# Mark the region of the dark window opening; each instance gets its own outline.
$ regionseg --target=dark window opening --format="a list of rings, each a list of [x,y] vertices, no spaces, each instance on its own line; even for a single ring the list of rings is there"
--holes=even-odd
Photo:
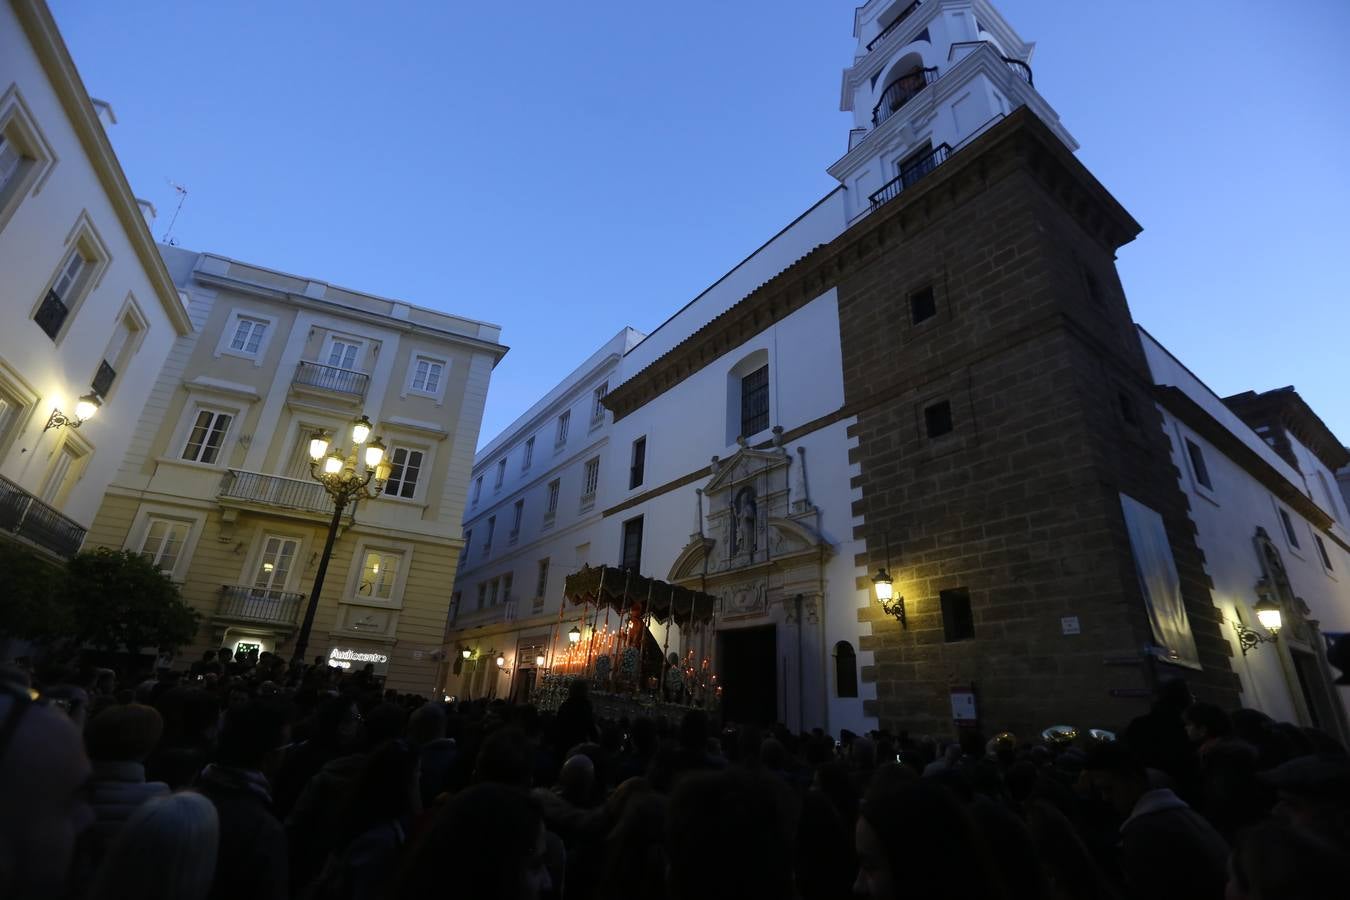
[[[1091,300],[1098,304],[1102,304],[1104,300],[1099,280],[1085,265],[1082,269],[1082,273],[1088,295]]]
[[[630,489],[636,488],[643,483],[645,475],[645,452],[646,440],[645,436],[634,441],[632,451],[632,461],[630,469]]]
[[[1212,490],[1213,486],[1202,449],[1190,439],[1185,439],[1185,444],[1195,478],[1198,483],[1204,487]]]
[[[34,317],[34,321],[52,340],[56,339],[69,313],[69,309],[60,297],[53,291],[49,291]]]
[[[1333,566],[1323,541],[1321,537],[1315,535],[1314,539],[1324,567],[1329,571],[1334,571]]]
[[[940,591],[940,604],[942,613],[945,643],[974,639],[974,624],[969,591],[963,588]]]
[[[747,437],[769,428],[769,369],[766,365],[746,375],[741,380],[741,435]]]
[[[1133,402],[1130,397],[1123,392],[1118,393],[1118,402],[1121,416],[1125,423],[1132,426],[1138,426],[1138,419]]]
[[[949,433],[953,430],[953,424],[951,406],[950,401],[943,401],[924,408],[924,416],[927,435],[930,439],[939,437]]]
[[[95,393],[102,397],[106,398],[116,378],[116,371],[106,360],[101,362],[91,385]]]
[[[928,286],[910,295],[910,305],[913,324],[918,324],[935,316],[936,312],[936,304],[932,286]]]
[[[835,646],[836,686],[837,696],[841,698],[856,698],[858,694],[858,677],[855,652],[851,644],[846,641],[840,641]]]
[[[1291,546],[1297,549],[1300,545],[1291,519],[1287,511],[1281,508],[1279,511],[1279,515],[1288,540]]]
[[[634,572],[640,572],[640,565],[643,530],[643,517],[639,516],[624,523],[623,528],[621,568]]]

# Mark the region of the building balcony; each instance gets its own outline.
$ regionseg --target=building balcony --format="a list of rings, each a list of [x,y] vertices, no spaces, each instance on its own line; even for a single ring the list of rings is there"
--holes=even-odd
[[[899,175],[869,197],[872,211],[898,196],[907,188],[914,184],[930,173],[949,157],[952,149],[944,143],[925,154],[907,161],[902,167]]]
[[[869,54],[876,46],[882,42],[916,11],[922,4],[921,0],[915,0],[910,4],[870,42],[866,45],[866,49]]]
[[[241,470],[229,469],[222,479],[218,499],[240,505],[247,505],[306,513],[331,514],[333,507],[332,501],[324,487],[317,482]]]
[[[297,366],[292,382],[295,387],[308,388],[349,399],[355,400],[364,399],[369,383],[369,376],[361,372],[309,361],[300,361]]]
[[[215,617],[219,619],[288,627],[294,627],[299,609],[306,598],[303,594],[235,585],[222,585]]]
[[[0,527],[45,550],[62,557],[70,557],[79,551],[87,530],[8,479],[0,475]]]
[[[939,73],[936,67],[917,69],[893,82],[886,88],[873,112],[872,118],[873,128],[879,126],[937,79]]]

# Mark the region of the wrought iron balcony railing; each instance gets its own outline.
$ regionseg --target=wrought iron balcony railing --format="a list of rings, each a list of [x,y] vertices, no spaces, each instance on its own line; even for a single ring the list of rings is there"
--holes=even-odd
[[[34,321],[52,340],[56,339],[69,313],[69,308],[63,300],[55,291],[49,290],[34,316]]]
[[[0,527],[60,556],[69,557],[79,551],[87,530],[8,479],[0,475]]]
[[[870,195],[869,199],[873,210],[896,197],[905,189],[922,179],[948,158],[951,152],[950,146],[944,143],[925,154],[909,161],[901,169],[900,174],[877,191]]]
[[[874,109],[872,119],[873,127],[879,126],[918,94],[927,86],[937,80],[938,70],[934,68],[920,68],[902,77],[888,86],[883,93],[880,100]]]
[[[921,0],[915,0],[911,4],[902,11],[899,16],[886,26],[879,35],[866,45],[866,49],[869,53],[911,15],[922,5]]]
[[[229,469],[223,478],[218,498],[317,513],[331,513],[333,508],[332,501],[324,487],[316,482],[240,470]]]
[[[117,372],[105,359],[100,365],[91,385],[94,392],[105,399],[117,376]]]
[[[303,594],[245,586],[223,585],[216,614],[220,618],[277,625],[295,625],[298,610],[305,599]]]
[[[315,387],[358,397],[364,397],[369,383],[369,375],[360,372],[308,361],[300,361],[293,378],[293,384]]]

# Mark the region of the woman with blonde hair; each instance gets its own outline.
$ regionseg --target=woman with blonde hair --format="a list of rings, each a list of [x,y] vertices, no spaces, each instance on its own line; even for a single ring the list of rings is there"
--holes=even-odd
[[[135,811],[113,841],[94,877],[87,900],[206,900],[210,891],[216,867],[219,826],[214,805],[205,796],[192,792],[181,792],[149,800]]]

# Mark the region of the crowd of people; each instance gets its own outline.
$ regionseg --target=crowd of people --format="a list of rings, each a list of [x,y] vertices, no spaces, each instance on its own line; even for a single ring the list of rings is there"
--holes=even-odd
[[[659,718],[599,719],[580,680],[555,713],[500,701],[447,702],[385,691],[370,668],[349,674],[324,663],[294,667],[270,653],[235,659],[224,649],[191,665],[123,684],[110,669],[33,674],[17,667],[0,669],[0,897],[50,900],[295,898],[299,900],[458,897],[583,900],[833,900],[843,897],[1008,900],[1322,898],[1350,896],[1339,860],[1350,850],[1350,757],[1325,733],[1194,701],[1181,680],[1162,684],[1152,710],[1115,734],[962,735],[946,742],[900,733],[840,734],[710,723],[705,711],[690,709],[678,722]]]

